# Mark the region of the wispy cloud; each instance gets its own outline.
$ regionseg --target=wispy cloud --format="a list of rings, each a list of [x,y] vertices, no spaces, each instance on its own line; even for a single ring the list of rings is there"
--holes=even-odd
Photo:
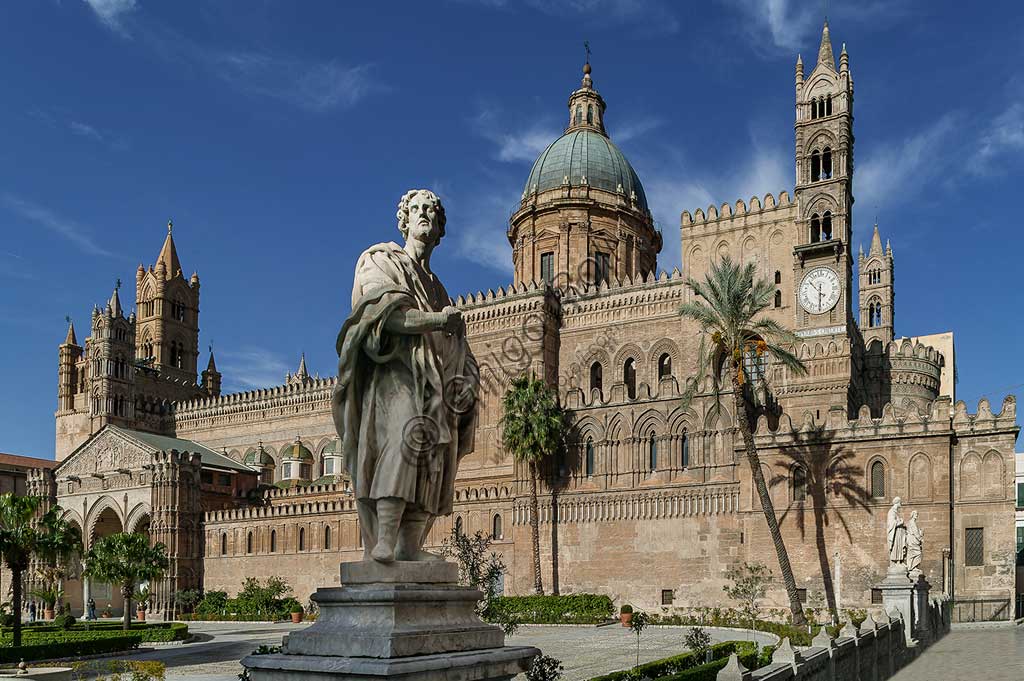
[[[546,147],[559,136],[560,130],[553,120],[542,120],[529,123],[521,129],[510,129],[496,109],[484,107],[473,120],[473,125],[478,134],[496,145],[495,156],[498,160],[508,162],[533,162]]]
[[[446,195],[446,204],[451,206],[452,213],[470,217],[463,224],[457,225],[456,238],[456,252],[459,257],[489,268],[503,274],[512,274],[512,251],[506,235],[509,215],[518,204],[519,196],[513,191],[496,192],[489,191],[466,195]]]
[[[293,363],[286,362],[280,355],[264,348],[249,346],[238,350],[217,352],[218,362],[224,378],[225,387],[228,392],[282,385],[286,374],[295,370],[298,365],[298,359]]]
[[[522,5],[552,16],[578,17],[582,21],[591,25],[617,25],[630,27],[647,34],[669,34],[677,32],[681,25],[670,3],[663,0],[563,0],[559,2],[548,0],[526,0],[525,4],[509,0],[459,0],[465,4],[471,4],[494,9],[512,10]]]
[[[950,170],[956,171],[953,161],[956,154],[949,153],[952,146],[956,146],[955,137],[961,129],[962,116],[956,112],[948,112],[917,133],[899,142],[877,145],[874,152],[867,156],[857,167],[856,176],[858,203],[873,210],[884,203],[891,205],[896,201],[913,199],[926,186],[930,186],[939,178],[951,180]]]
[[[640,137],[647,133],[660,127],[666,122],[662,119],[657,117],[646,117],[628,121],[623,124],[612,128],[609,133],[613,140],[618,144],[623,144]]]
[[[137,0],[83,0],[94,12],[100,21],[108,28],[123,35],[127,36],[127,30],[124,24],[125,18],[137,9]]]
[[[994,118],[981,137],[976,150],[970,159],[968,166],[971,172],[978,175],[996,174],[995,160],[1002,155],[1024,150],[1024,102],[1015,102]]]
[[[36,280],[39,278],[35,271],[35,268],[30,265],[23,256],[7,251],[0,251],[0,277],[4,277],[23,280]]]
[[[180,58],[186,59],[206,68],[222,80],[242,92],[274,98],[315,113],[321,113],[336,109],[350,108],[370,94],[386,91],[386,87],[373,78],[371,65],[346,65],[338,61],[311,61],[285,56],[278,56],[256,52],[217,50],[186,41],[170,49]]]
[[[112,256],[113,254],[96,243],[88,229],[74,220],[58,215],[45,207],[6,193],[0,196],[0,200],[12,211],[23,218],[63,238],[72,243],[82,251],[91,255]]]

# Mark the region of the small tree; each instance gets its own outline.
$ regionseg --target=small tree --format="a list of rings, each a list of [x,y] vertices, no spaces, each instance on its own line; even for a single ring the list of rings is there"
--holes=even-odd
[[[703,659],[710,647],[712,639],[710,635],[701,627],[693,627],[689,632],[685,638],[685,644],[688,649],[695,654],[698,658]]]
[[[203,598],[203,592],[199,589],[186,589],[176,593],[176,603],[181,606],[183,612],[192,612],[195,607]]]
[[[640,637],[643,630],[647,627],[650,622],[650,617],[645,611],[635,611],[632,616],[629,627],[636,635],[637,639],[636,660],[636,667],[639,667],[640,662],[639,658],[640,652]]]
[[[503,446],[515,459],[528,465],[530,481],[530,521],[535,594],[543,594],[542,575],[540,561],[538,487],[541,462],[556,453],[563,446],[566,427],[566,416],[558,402],[557,392],[542,380],[531,376],[523,375],[512,380],[511,384],[502,401],[501,433]]]
[[[12,599],[13,629],[12,644],[19,647],[22,643],[21,616],[23,595],[22,590],[23,578],[34,554],[46,560],[81,549],[81,537],[77,529],[62,518],[63,510],[58,506],[53,506],[36,521],[36,516],[42,501],[42,497],[20,496],[8,492],[0,495],[0,555],[12,573]],[[61,599],[59,594],[55,600]]]
[[[542,654],[534,658],[529,669],[526,673],[526,681],[557,681],[563,676],[563,666],[558,659]]]
[[[450,536],[445,538],[442,543],[441,555],[446,558],[453,558],[459,566],[460,580],[463,584],[480,590],[484,595],[484,599],[478,603],[477,612],[484,620],[500,625],[506,635],[513,635],[518,628],[518,622],[513,615],[491,608],[492,601],[499,596],[498,585],[507,568],[497,552],[490,551],[491,538],[480,531],[469,537],[457,528],[453,528]]]
[[[763,599],[771,582],[772,575],[771,571],[766,565],[759,563],[745,563],[740,566],[731,568],[727,573],[727,578],[733,583],[722,587],[728,597],[739,602],[741,611],[750,624],[750,628],[754,629],[760,610],[759,601]]]
[[[85,556],[85,568],[83,574],[100,582],[119,586],[124,600],[123,629],[130,630],[131,616],[130,610],[133,594],[139,583],[159,578],[164,574],[169,564],[166,548],[161,542],[150,547],[148,537],[138,533],[116,533],[98,539]]]

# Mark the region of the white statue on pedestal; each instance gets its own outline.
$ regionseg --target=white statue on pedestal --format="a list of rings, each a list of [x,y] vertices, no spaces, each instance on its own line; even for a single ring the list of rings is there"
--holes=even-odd
[[[895,497],[887,517],[887,534],[889,558],[889,573],[905,572],[907,557],[907,529],[901,514],[901,497]]]
[[[445,233],[445,211],[438,197],[429,190],[407,191],[398,205],[398,227],[406,241],[404,247],[392,242],[377,244],[364,251],[357,262],[352,294],[352,311],[338,335],[339,376],[333,397],[333,417],[342,445],[345,466],[352,477],[364,548],[364,558],[381,562],[441,560],[421,548],[436,516],[451,514],[456,473],[460,459],[473,449],[479,370],[465,338],[465,327],[460,311],[451,305],[447,292],[430,267],[430,255]]]
[[[917,523],[918,513],[916,510],[911,513],[911,517],[907,524],[907,565],[909,576],[913,579],[922,573],[920,567],[922,558],[923,546],[923,532]]]

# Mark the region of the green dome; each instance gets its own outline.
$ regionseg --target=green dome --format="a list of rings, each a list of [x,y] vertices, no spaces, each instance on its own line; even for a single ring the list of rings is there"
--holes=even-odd
[[[249,465],[274,466],[275,462],[273,457],[262,447],[256,450],[253,450],[247,453],[244,458],[243,463]]]
[[[303,445],[300,440],[295,441],[295,442],[285,446],[280,450],[280,458],[283,460],[292,460],[313,461],[314,457],[310,450]]]
[[[525,188],[526,193],[540,192],[561,187],[566,176],[572,186],[581,186],[584,176],[590,186],[611,192],[617,192],[620,185],[627,199],[635,192],[638,207],[646,214],[649,210],[644,190],[634,169],[619,149],[605,136],[594,130],[583,129],[569,132],[556,140],[542,153],[534,164]]]
[[[324,447],[323,452],[324,455],[331,455],[340,454],[340,442],[338,438],[332,440]]]

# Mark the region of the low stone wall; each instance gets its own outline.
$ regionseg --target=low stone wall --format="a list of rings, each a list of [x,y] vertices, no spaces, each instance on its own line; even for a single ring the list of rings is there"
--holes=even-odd
[[[717,676],[718,681],[884,681],[914,659],[932,643],[950,630],[950,601],[944,597],[931,600],[927,612],[923,612],[921,620],[913,629],[914,639],[907,643],[906,627],[912,626],[896,611],[873,618],[869,615],[858,629],[848,623],[833,640],[823,628],[814,639],[810,647],[795,648],[784,638],[774,652],[771,664],[755,671],[745,670],[734,654]]]

